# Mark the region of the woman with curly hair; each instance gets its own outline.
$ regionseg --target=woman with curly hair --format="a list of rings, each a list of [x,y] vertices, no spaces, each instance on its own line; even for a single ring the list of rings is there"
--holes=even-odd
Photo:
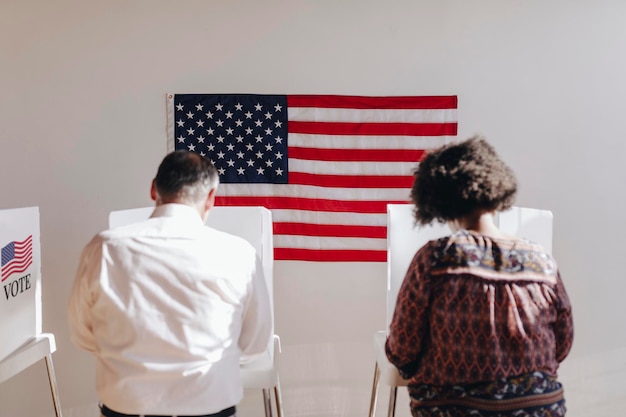
[[[434,221],[448,222],[452,235],[427,243],[417,252],[409,267],[399,293],[386,345],[386,355],[408,382],[412,416],[417,417],[551,417],[564,416],[566,410],[562,387],[556,378],[558,365],[569,353],[573,340],[573,324],[570,303],[554,259],[543,247],[527,240],[507,235],[498,229],[494,221],[495,212],[511,208],[518,186],[513,172],[498,156],[493,147],[483,137],[473,137],[465,141],[446,145],[426,154],[416,170],[411,195],[416,223],[426,225]]]

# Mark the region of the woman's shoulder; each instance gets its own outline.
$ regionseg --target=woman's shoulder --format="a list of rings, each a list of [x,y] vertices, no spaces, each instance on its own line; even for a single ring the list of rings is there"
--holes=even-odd
[[[418,251],[418,256],[423,262],[427,262],[432,268],[479,268],[484,270],[508,273],[530,272],[545,275],[555,275],[557,271],[557,265],[555,260],[549,252],[541,245],[528,239],[511,236],[487,236],[465,230],[460,230],[452,234],[429,242]]]

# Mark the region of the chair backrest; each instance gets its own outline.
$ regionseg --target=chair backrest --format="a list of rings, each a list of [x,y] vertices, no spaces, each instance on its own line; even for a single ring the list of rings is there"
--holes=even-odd
[[[263,207],[249,206],[244,207],[234,206],[216,206],[210,210],[206,225],[215,229],[229,233],[245,239],[254,246],[262,262],[266,283],[270,296],[271,307],[273,313],[273,263],[274,259],[271,211]],[[138,208],[111,212],[109,216],[109,227],[116,227],[147,219],[155,208],[153,207]],[[270,339],[270,348],[272,348],[274,342]]]
[[[413,215],[413,204],[389,204],[387,208],[387,273],[386,324],[387,330],[392,318],[399,289],[405,276],[408,267],[417,250],[430,240],[439,238],[450,234],[450,230],[447,225],[436,223],[425,227],[415,226]],[[545,247],[547,251],[552,252],[552,228],[553,216],[550,211],[530,208],[514,207],[506,212],[499,213],[496,217],[496,223],[503,232],[513,235],[523,237],[538,243]]]

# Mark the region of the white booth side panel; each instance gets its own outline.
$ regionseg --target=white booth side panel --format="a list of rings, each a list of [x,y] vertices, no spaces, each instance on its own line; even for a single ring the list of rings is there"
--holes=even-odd
[[[42,332],[40,241],[39,212],[38,207],[0,210],[0,245],[2,257],[0,307],[0,334],[2,338],[0,345],[0,361]]]

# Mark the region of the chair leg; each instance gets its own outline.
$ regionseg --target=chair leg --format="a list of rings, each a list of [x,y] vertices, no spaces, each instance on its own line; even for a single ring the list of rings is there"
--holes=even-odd
[[[272,417],[272,410],[271,399],[270,390],[268,389],[263,389],[263,396],[265,412],[265,417]]]
[[[376,408],[378,387],[380,374],[380,370],[376,361],[372,390],[370,404],[369,417],[374,417]]]
[[[390,392],[389,404],[388,413],[388,417],[394,417],[395,415],[396,402],[397,394],[397,387],[395,387],[397,386],[391,387]]]
[[[282,397],[279,380],[277,375],[277,379],[276,384],[274,387],[275,400],[277,413],[277,417],[283,417],[282,401]]]
[[[48,376],[53,402],[56,417],[62,417],[62,413],[56,385],[56,379],[52,360],[51,355],[45,355],[45,361],[47,369]]]

